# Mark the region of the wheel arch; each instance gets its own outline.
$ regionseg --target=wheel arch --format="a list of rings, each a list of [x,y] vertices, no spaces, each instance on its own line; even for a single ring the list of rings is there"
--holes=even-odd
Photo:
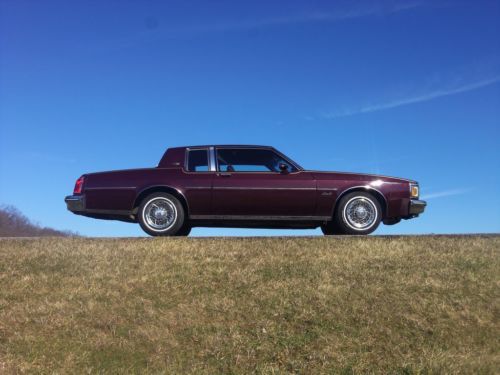
[[[137,214],[137,210],[143,199],[149,195],[155,193],[162,192],[170,194],[176,197],[181,203],[184,209],[186,217],[190,216],[189,215],[189,207],[188,202],[183,193],[177,189],[170,186],[162,185],[155,186],[151,186],[144,189],[139,192],[136,197],[134,201],[133,210],[135,214]]]
[[[380,205],[382,209],[382,219],[384,219],[386,215],[388,207],[387,199],[385,197],[379,190],[372,187],[366,186],[356,186],[344,190],[340,193],[336,200],[335,200],[332,212],[332,217],[334,216],[339,203],[342,198],[346,195],[353,192],[363,192],[372,194],[376,198]]]

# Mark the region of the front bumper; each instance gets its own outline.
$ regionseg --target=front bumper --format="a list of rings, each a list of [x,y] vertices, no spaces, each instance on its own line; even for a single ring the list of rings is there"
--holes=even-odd
[[[411,217],[415,217],[424,212],[427,204],[425,201],[415,199],[411,199],[409,205],[409,213]]]
[[[83,195],[70,195],[72,196],[67,196],[66,195],[65,200],[67,207],[67,209],[72,212],[80,212],[85,211],[85,196]]]

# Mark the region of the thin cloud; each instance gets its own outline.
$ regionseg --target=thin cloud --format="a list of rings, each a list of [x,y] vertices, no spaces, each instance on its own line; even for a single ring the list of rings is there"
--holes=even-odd
[[[500,80],[500,75],[499,75],[492,78],[486,79],[449,89],[440,89],[417,96],[404,98],[384,103],[362,107],[358,109],[350,111],[327,113],[323,113],[322,118],[331,119],[342,117],[385,110],[399,107],[432,100],[438,98],[454,95],[475,90],[498,83]]]
[[[422,196],[422,199],[429,200],[433,199],[446,197],[460,195],[465,194],[471,191],[473,189],[464,188],[460,188],[462,189],[454,189],[448,190],[432,193],[425,195]]]
[[[385,16],[410,10],[423,6],[430,6],[429,4],[425,4],[421,1],[415,1],[398,4],[386,5],[375,3],[368,3],[361,6],[332,11],[327,11],[305,12],[275,17],[231,20],[230,21],[220,20],[216,22],[204,24],[186,24],[180,27],[172,26],[161,27],[162,21],[154,17],[149,17],[145,19],[146,29],[125,37],[115,38],[105,41],[106,48],[124,48],[138,43],[160,41],[166,39],[171,39],[187,37],[194,37],[207,34],[229,32],[247,31],[304,24],[336,22],[364,17],[375,16]],[[112,46],[108,45],[112,42]],[[91,47],[95,48],[95,44]]]
[[[373,4],[360,8],[331,12],[326,12],[322,11],[289,16],[270,18],[257,20],[241,21],[233,23],[224,23],[202,26],[185,31],[197,32],[218,31],[226,31],[249,30],[276,26],[320,22],[331,22],[358,18],[375,15],[388,15],[416,8],[421,6],[422,2],[411,2],[404,4],[398,4],[388,7],[383,7],[377,4]]]

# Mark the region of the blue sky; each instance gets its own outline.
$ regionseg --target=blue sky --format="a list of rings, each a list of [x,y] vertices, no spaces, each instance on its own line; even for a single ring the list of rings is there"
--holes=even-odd
[[[381,226],[377,233],[500,232],[500,1],[89,1],[85,2],[0,0],[0,203],[14,205],[40,224],[97,236],[129,236],[144,235],[137,225],[78,217],[67,212],[62,198],[71,193],[76,178],[84,172],[154,166],[168,146],[221,143],[272,144],[308,169],[359,171],[413,178],[420,182],[423,197],[429,201],[428,211],[419,218],[390,227]],[[223,229],[195,229],[193,235],[319,234],[319,231],[278,231]]]

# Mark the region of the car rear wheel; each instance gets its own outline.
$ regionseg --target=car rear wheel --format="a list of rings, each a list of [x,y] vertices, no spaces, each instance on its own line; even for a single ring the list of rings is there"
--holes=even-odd
[[[365,235],[374,232],[380,224],[382,213],[381,207],[378,201],[372,194],[364,192],[354,192],[346,195],[340,200],[335,213],[333,225],[343,234],[356,235]]]
[[[177,234],[182,229],[183,229],[185,218],[184,208],[178,199],[172,195],[167,193],[155,193],[146,197],[140,204],[138,212],[138,220],[141,227],[147,234],[154,236],[172,236]]]

